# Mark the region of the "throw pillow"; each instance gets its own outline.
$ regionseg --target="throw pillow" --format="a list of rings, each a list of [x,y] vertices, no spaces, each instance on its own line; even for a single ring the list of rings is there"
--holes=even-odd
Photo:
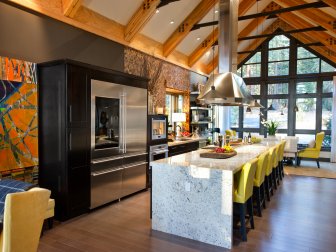
[[[315,146],[315,140],[311,140],[308,144],[309,149],[310,148],[314,148]]]

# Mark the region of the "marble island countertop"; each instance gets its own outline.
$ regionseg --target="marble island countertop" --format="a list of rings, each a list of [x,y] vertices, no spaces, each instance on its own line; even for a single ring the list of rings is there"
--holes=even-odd
[[[259,143],[261,144],[245,145],[235,147],[236,152],[237,150],[237,155],[233,157],[225,159],[218,159],[206,158],[200,157],[200,153],[212,151],[208,149],[201,149],[183,154],[151,162],[151,164],[154,163],[164,165],[164,164],[172,166],[181,167],[206,168],[211,169],[226,170],[234,172],[234,173],[240,170],[243,164],[256,157],[276,143]]]

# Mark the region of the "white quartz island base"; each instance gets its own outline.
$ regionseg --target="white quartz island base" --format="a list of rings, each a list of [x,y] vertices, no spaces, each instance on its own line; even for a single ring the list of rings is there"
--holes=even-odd
[[[200,150],[157,161],[151,162],[152,170],[152,229],[226,248],[232,248],[233,194],[233,174],[241,169],[243,164],[257,156],[264,151],[268,149],[268,145],[259,145],[257,146],[245,146],[237,148],[238,155],[234,157],[224,160],[200,158],[199,153],[206,150]]]

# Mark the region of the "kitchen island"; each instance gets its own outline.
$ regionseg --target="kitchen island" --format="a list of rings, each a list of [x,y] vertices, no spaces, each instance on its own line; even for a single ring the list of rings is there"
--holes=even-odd
[[[152,229],[222,247],[228,248],[232,247],[233,196],[233,175],[241,169],[244,164],[276,144],[276,142],[267,142],[267,143],[252,145],[244,145],[236,148],[237,155],[228,159],[221,159],[201,158],[200,153],[208,151],[203,149],[151,162],[152,170]]]

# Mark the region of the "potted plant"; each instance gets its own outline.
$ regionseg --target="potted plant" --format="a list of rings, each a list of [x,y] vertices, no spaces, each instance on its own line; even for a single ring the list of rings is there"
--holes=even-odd
[[[261,122],[267,130],[269,136],[275,136],[275,134],[279,125],[279,122],[274,120],[267,120],[269,121],[264,120]]]

